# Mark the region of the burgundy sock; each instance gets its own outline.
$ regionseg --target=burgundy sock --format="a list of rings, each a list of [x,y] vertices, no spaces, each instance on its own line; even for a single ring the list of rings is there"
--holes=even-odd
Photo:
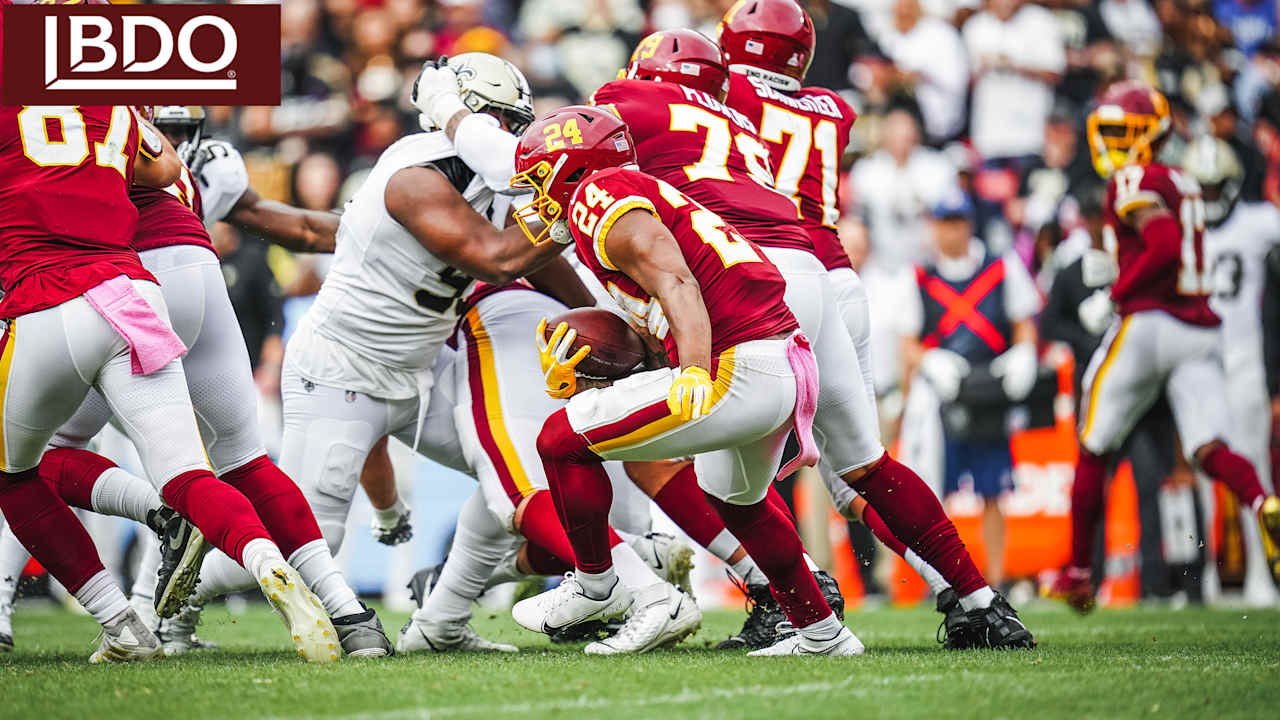
[[[572,546],[557,513],[555,502],[550,492],[538,491],[533,494],[526,503],[521,514],[521,525],[518,531],[530,542],[530,548],[535,547],[558,558],[559,562],[572,568],[575,562],[575,557]]]
[[[237,489],[247,498],[286,559],[303,545],[323,537],[310,507],[297,484],[286,475],[264,454],[233,470],[224,473],[220,479]]]
[[[1201,468],[1215,480],[1226,484],[1232,491],[1240,502],[1251,509],[1256,507],[1256,503],[1265,496],[1254,467],[1250,462],[1223,445],[1218,445],[1207,454],[1201,463]]]
[[[1071,493],[1071,517],[1072,537],[1070,566],[1078,568],[1091,568],[1093,564],[1093,553],[1098,524],[1101,518],[1104,500],[1107,464],[1107,456],[1095,455],[1080,446]]]
[[[69,448],[52,448],[45,451],[39,466],[39,475],[65,502],[73,507],[94,511],[91,500],[93,487],[99,477],[107,470],[116,467],[115,463],[88,450]]]
[[[862,522],[882,543],[899,556],[904,556],[908,548],[903,542],[893,535],[880,516],[868,503],[863,509]]]
[[[706,547],[725,529],[725,524],[708,503],[702,490],[698,485],[693,465],[687,465],[681,469],[656,493],[652,499],[674,523],[699,545]]]
[[[612,500],[612,488],[600,458],[589,449],[585,439],[572,430],[565,411],[561,409],[548,418],[538,438],[537,444],[556,509],[573,550],[577,568],[585,572],[594,574],[603,572],[612,566],[610,550],[611,544],[608,516]]]
[[[272,539],[247,498],[231,486],[218,480],[208,470],[195,470],[180,474],[167,482],[161,490],[163,501],[198,527],[208,541],[239,563],[243,564],[242,552],[245,545],[256,539]]]
[[[707,495],[708,502],[720,515],[733,534],[740,539],[746,550],[769,581],[773,595],[795,627],[801,628],[828,617],[832,613],[802,557],[803,547],[795,528],[772,503],[763,500],[751,505],[733,505]]]
[[[525,558],[533,574],[552,576],[561,575],[568,571],[573,570],[574,566],[572,562],[567,563],[546,549],[531,541],[526,544]]]
[[[793,512],[776,488],[776,485],[771,483],[768,489],[765,500],[789,521],[793,527],[798,529],[798,523]]]
[[[86,582],[104,568],[91,538],[70,508],[41,477],[38,467],[18,473],[0,473],[0,507],[13,533],[39,563],[73,595]]]
[[[974,564],[955,528],[945,513],[937,497],[915,472],[892,458],[886,453],[853,486],[879,514],[888,530],[940,573],[962,597],[985,586],[986,582]]]

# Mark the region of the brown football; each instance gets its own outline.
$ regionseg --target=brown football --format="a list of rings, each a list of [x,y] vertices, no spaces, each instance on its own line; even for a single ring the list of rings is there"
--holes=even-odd
[[[645,359],[645,348],[640,336],[620,317],[610,312],[595,308],[577,308],[548,320],[546,334],[548,340],[560,322],[565,322],[577,333],[570,352],[570,356],[583,345],[589,345],[591,350],[576,368],[581,375],[594,378],[613,380],[630,374]]]

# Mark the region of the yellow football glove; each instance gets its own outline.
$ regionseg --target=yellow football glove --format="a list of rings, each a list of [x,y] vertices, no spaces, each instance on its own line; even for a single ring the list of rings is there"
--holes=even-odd
[[[539,323],[536,334],[536,341],[546,385],[546,391],[552,398],[565,399],[570,397],[576,392],[576,366],[590,353],[590,345],[583,345],[572,357],[566,357],[576,336],[576,330],[570,329],[565,321],[558,324],[549,341],[546,337],[547,319],[543,318]]]
[[[683,369],[673,381],[669,391],[667,402],[671,414],[679,416],[686,421],[699,418],[711,409],[713,382],[707,370],[696,366],[690,366]]]

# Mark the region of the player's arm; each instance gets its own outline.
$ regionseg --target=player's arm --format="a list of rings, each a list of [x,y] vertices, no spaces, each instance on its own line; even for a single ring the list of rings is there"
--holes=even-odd
[[[1181,229],[1177,220],[1162,204],[1148,203],[1132,208],[1119,216],[1121,220],[1139,232],[1143,242],[1143,249],[1129,266],[1121,270],[1112,288],[1112,296],[1118,299],[1125,297],[1147,279],[1165,277],[1169,273],[1176,273],[1181,253]]]
[[[582,281],[574,269],[562,255],[557,255],[542,268],[527,275],[526,279],[539,291],[554,298],[570,308],[591,307],[596,304],[595,298]]]
[[[518,226],[512,226],[500,231],[471,207],[450,183],[443,173],[431,167],[416,166],[402,169],[393,174],[386,187],[384,201],[390,215],[415,237],[420,244],[439,259],[469,276],[488,283],[501,284],[536,271],[561,252],[564,246],[554,242],[533,246]]]
[[[637,283],[662,306],[679,353],[681,370],[693,366],[709,371],[711,366],[711,326],[708,313],[697,281],[688,267],[675,239],[661,221],[647,211],[638,208],[622,215],[613,225],[604,239],[605,249],[611,262],[621,271]]]
[[[290,251],[310,253],[332,253],[335,248],[340,215],[332,212],[307,210],[264,198],[250,186],[235,204],[225,220],[236,226],[266,239]]]
[[[139,148],[133,168],[133,183],[147,187],[164,188],[176,182],[180,177],[182,165],[172,144],[149,122],[135,112],[138,123],[140,138]]]

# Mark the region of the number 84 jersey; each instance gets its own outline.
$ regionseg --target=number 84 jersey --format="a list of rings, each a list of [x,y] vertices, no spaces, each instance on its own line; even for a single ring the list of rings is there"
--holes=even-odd
[[[441,171],[472,208],[501,227],[509,200],[496,197],[483,180],[460,161],[446,135],[440,131],[409,135],[388,147],[346,207],[340,221],[334,258],[314,304],[306,313],[288,347],[289,360],[304,377],[315,382],[386,399],[405,399],[419,394],[421,375],[432,367],[440,348],[453,332],[459,317],[460,299],[475,282],[430,253],[386,210],[385,191],[390,178],[400,169],[425,165]]]
[[[1199,326],[1217,326],[1220,320],[1209,307],[1209,296],[1212,290],[1211,274],[1203,246],[1205,213],[1198,183],[1192,178],[1168,166],[1154,163],[1146,166],[1130,165],[1120,169],[1108,180],[1104,213],[1104,243],[1116,258],[1119,268],[1119,277],[1111,293],[1121,316],[1147,310],[1161,310],[1182,321]],[[1138,228],[1132,224],[1132,213],[1143,207],[1163,208],[1169,211],[1177,222],[1178,237],[1163,239],[1171,246],[1176,243],[1178,254],[1177,263],[1143,266],[1138,260],[1148,249]]]
[[[650,212],[671,231],[699,287],[710,320],[713,356],[741,342],[766,338],[798,328],[797,324],[784,299],[786,284],[776,267],[767,260],[758,248],[717,215],[666,182],[636,170],[615,167],[590,175],[579,184],[569,204],[570,224],[578,256],[638,326],[645,326],[658,302],[611,261],[606,250],[606,237],[617,220],[634,209]],[[667,331],[662,338],[672,363],[679,363],[674,337]]]

